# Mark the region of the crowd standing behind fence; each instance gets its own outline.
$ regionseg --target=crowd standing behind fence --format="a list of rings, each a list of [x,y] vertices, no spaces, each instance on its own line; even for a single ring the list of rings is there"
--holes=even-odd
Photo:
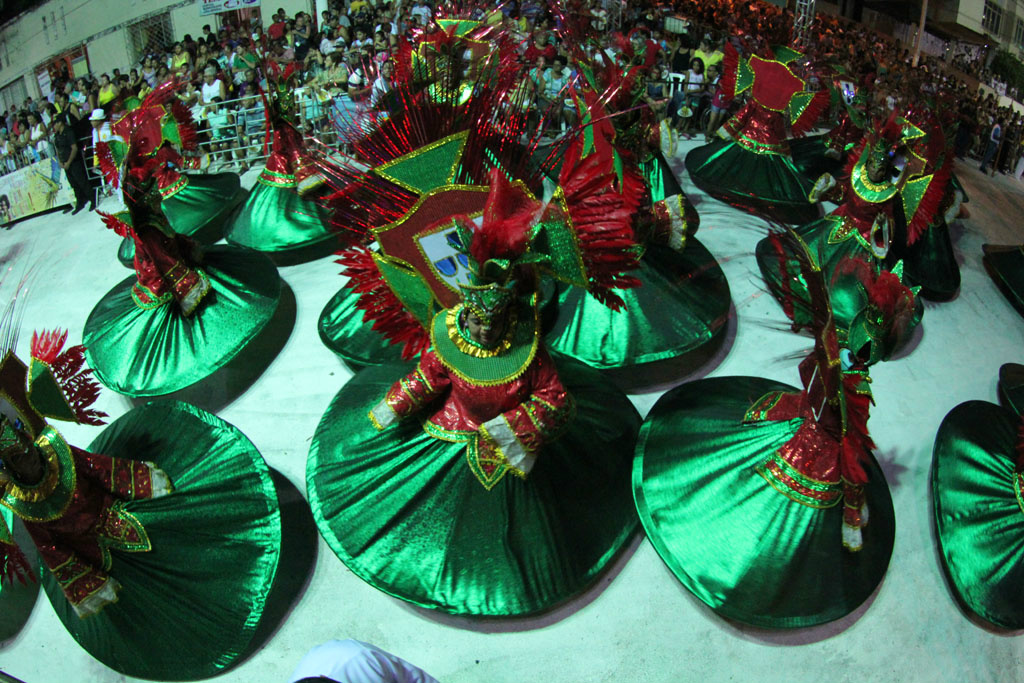
[[[225,26],[216,32],[207,25],[198,40],[187,34],[167,50],[153,50],[136,65],[56,83],[52,101],[27,100],[21,105],[0,113],[0,176],[53,155],[51,125],[57,113],[67,112],[70,127],[83,145],[85,162],[94,187],[100,185],[93,154],[89,118],[97,108],[113,115],[133,98],[142,98],[165,81],[176,79],[185,84],[178,95],[191,109],[199,127],[202,150],[209,152],[215,167],[243,172],[264,159],[264,113],[260,91],[266,81],[257,49],[282,65],[296,62],[300,71],[297,99],[303,135],[334,145],[338,129],[352,124],[363,109],[385,103],[393,69],[384,66],[397,51],[400,36],[432,21],[433,7],[422,0],[401,3],[346,0],[330,3],[317,22],[305,11],[290,17],[281,8],[271,14],[268,25]],[[753,52],[787,39],[793,14],[772,4],[733,0],[676,0],[672,3],[589,0],[580,5],[601,44],[595,51],[598,58],[615,59],[619,51],[611,28],[657,47],[657,62],[645,97],[660,118],[667,118],[682,135],[711,134],[727,113],[728,104],[717,97],[717,64],[726,38]],[[993,170],[1012,172],[1022,155],[1022,121],[1020,115],[998,106],[997,97],[973,92],[957,70],[928,55],[914,68],[908,51],[897,42],[848,21],[819,14],[808,50],[811,62],[839,64],[860,83],[870,83],[879,109],[903,107],[920,94],[941,88],[956,95],[960,126],[955,148],[959,156],[981,156],[994,120],[1004,120],[1006,133],[993,162]],[[528,1],[506,3],[479,19],[501,24],[519,38],[522,59],[533,68],[520,96],[557,135],[574,121],[565,90],[578,76],[572,67],[569,46],[560,43],[555,16],[544,3]],[[978,70],[983,62],[958,56],[953,66]],[[674,31],[664,31],[668,17]]]

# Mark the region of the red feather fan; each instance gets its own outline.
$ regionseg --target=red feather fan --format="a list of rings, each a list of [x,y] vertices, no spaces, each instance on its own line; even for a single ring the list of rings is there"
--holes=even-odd
[[[428,331],[402,304],[382,276],[369,249],[359,244],[340,252],[336,262],[343,266],[342,275],[349,277],[345,285],[359,295],[357,307],[364,311],[363,321],[373,323],[372,328],[393,344],[402,344],[402,359],[412,359],[428,347],[430,343]]]
[[[100,386],[92,377],[92,370],[85,368],[84,346],[80,345],[73,346],[62,352],[68,334],[66,330],[54,330],[47,332],[34,332],[31,344],[31,357],[47,364],[76,417],[76,421],[83,424],[98,425],[104,424],[105,413],[91,409],[100,394]]]

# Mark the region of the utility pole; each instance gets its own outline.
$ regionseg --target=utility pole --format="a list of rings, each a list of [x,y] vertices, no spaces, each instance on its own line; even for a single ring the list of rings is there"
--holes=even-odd
[[[928,2],[928,0],[921,0],[921,9],[917,34],[913,55],[912,64],[913,67],[917,67],[919,61],[921,45],[925,30]]]

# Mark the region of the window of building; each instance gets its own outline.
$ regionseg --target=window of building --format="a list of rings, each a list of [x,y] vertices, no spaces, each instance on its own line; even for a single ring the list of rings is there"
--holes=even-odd
[[[132,62],[140,62],[144,56],[159,52],[166,52],[175,41],[172,29],[170,14],[165,12],[154,16],[147,17],[128,26],[127,31],[128,48]]]
[[[985,30],[994,35],[999,35],[1003,11],[996,3],[991,0],[985,0],[983,13],[982,26]]]
[[[1014,44],[1018,47],[1024,49],[1024,19],[1017,18],[1014,34]]]

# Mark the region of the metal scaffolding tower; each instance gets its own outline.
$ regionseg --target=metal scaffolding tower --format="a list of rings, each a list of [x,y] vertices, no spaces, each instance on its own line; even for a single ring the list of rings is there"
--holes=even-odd
[[[810,29],[815,17],[815,0],[796,0],[796,5],[794,15],[794,21],[792,39],[794,46],[801,47],[806,47],[811,37]]]

